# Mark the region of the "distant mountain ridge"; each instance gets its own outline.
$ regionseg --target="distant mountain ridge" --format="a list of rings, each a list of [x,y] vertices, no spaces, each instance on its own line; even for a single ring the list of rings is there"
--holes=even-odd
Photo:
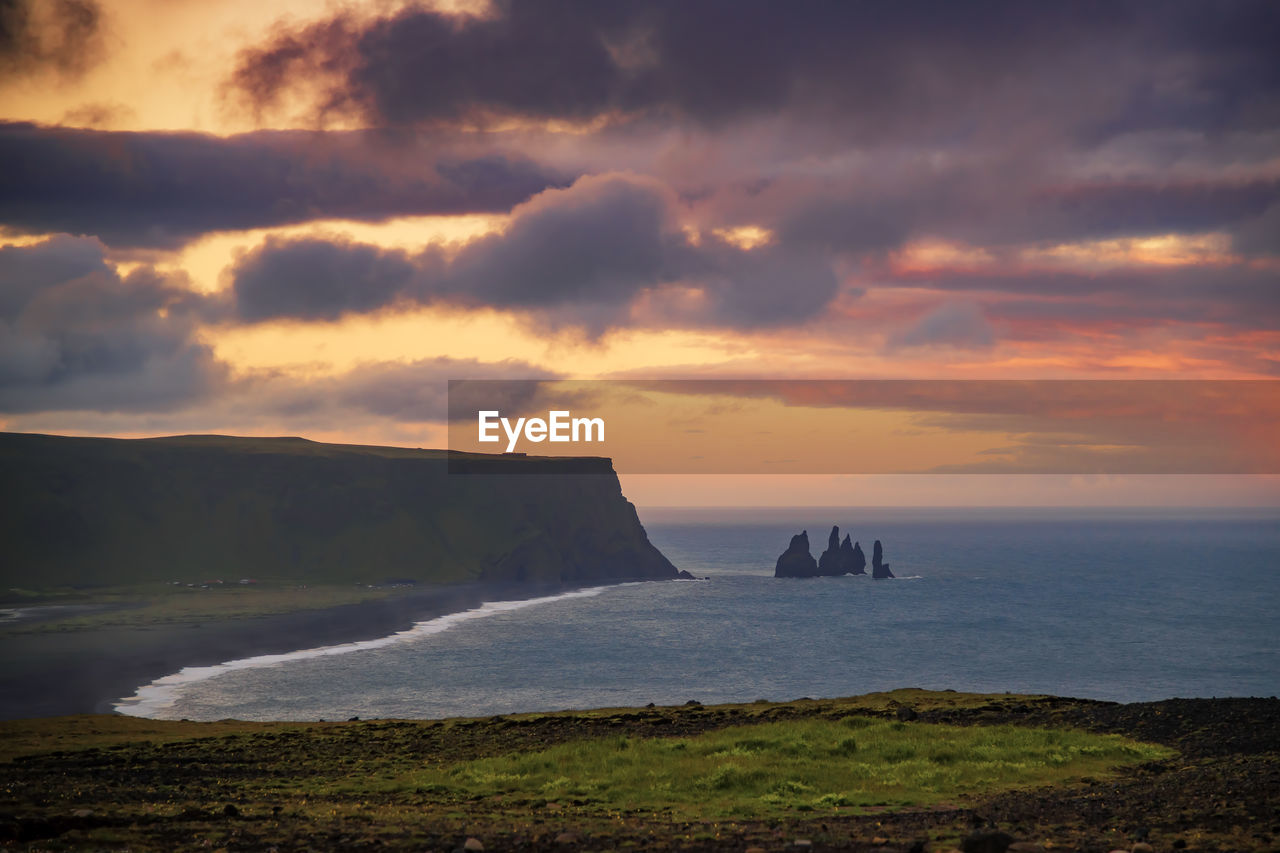
[[[624,497],[609,459],[466,455],[476,474],[450,473],[448,451],[319,443],[299,438],[188,436],[148,439],[82,438],[0,432],[0,536],[5,544],[0,579],[7,586],[107,585],[172,580],[191,582],[253,578],[321,583],[378,583],[392,578],[431,582],[603,582],[676,577],[676,568],[649,541],[633,505]]]

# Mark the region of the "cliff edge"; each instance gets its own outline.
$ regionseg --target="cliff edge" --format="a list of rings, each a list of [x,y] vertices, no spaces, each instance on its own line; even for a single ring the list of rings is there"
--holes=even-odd
[[[254,578],[322,583],[380,583],[392,579],[436,583],[481,582],[545,582],[581,583],[674,578],[677,570],[649,541],[632,504],[623,496],[609,459],[467,456],[484,467],[480,474],[450,473],[448,451],[327,444],[302,439],[190,436],[150,439],[77,438],[0,432],[0,537],[5,543],[6,559],[0,562],[0,579],[6,586],[41,587]]]

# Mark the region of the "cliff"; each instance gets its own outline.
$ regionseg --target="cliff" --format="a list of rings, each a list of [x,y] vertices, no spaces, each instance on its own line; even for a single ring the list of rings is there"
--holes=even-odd
[[[866,560],[864,552],[860,549],[860,544],[855,542],[850,548],[850,538],[847,534],[841,547],[843,551],[847,551],[847,555],[846,559],[850,574],[865,574]]]
[[[872,575],[873,579],[881,579],[894,578],[888,563],[883,562],[883,548],[880,540],[875,540],[873,548],[873,571]]]
[[[843,565],[844,559],[840,549],[839,527],[834,525],[829,535],[828,546],[818,560],[818,574],[825,576],[838,576],[846,573]]]
[[[778,559],[775,570],[775,577],[805,577],[838,576],[849,574],[865,574],[866,557],[858,543],[851,543],[851,538],[848,534],[841,541],[838,526],[833,526],[828,539],[828,546],[817,562],[811,554],[806,530],[793,536],[787,549]],[[883,563],[883,547],[881,541],[875,540],[873,550],[873,577],[879,579],[894,577],[887,563]]]
[[[810,545],[806,530],[793,536],[786,551],[778,558],[775,568],[775,577],[813,577],[818,575],[818,566],[810,551]]]
[[[0,433],[0,535],[6,547],[0,577],[5,586],[109,585],[153,581],[200,582],[246,578],[342,583],[402,579],[438,583],[477,581],[596,582],[675,578],[676,568],[649,542],[633,505],[625,499],[609,459],[466,456],[482,473],[460,474],[456,455],[452,474],[447,451],[326,444],[294,438],[181,437],[129,440]]]

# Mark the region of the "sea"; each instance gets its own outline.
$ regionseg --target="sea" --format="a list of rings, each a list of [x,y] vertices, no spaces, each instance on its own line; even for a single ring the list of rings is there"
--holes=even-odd
[[[447,717],[656,704],[744,702],[846,696],[905,687],[985,692],[1041,693],[1127,702],[1180,697],[1271,696],[1280,693],[1280,512],[1274,509],[816,508],[641,509],[650,539],[677,565],[704,580],[603,585],[525,601],[493,601],[473,611],[431,619],[380,639],[191,668],[143,686],[116,706],[123,713],[166,719],[320,720]],[[774,579],[774,563],[794,533],[807,529],[816,558],[836,523],[869,553],[878,538],[896,578]]]

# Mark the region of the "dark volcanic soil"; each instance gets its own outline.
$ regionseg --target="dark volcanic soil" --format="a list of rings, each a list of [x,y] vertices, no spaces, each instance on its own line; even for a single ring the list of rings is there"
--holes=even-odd
[[[146,740],[103,748],[42,752],[0,764],[0,845],[12,849],[453,850],[473,837],[487,850],[607,850],[623,848],[700,850],[793,849],[981,851],[1078,850],[1280,850],[1280,701],[1273,699],[1174,700],[1129,705],[1057,698],[994,697],[974,707],[956,707],[941,693],[901,716],[960,725],[1012,724],[1079,727],[1172,746],[1179,755],[1075,786],[1018,791],[961,806],[759,821],[684,823],[647,815],[603,815],[580,803],[533,803],[516,810],[490,801],[439,803],[426,794],[379,794],[372,784],[349,797],[310,802],[307,783],[354,777],[372,781],[375,767],[392,763],[437,762],[537,748],[571,739],[627,733],[637,737],[688,734],[737,724],[815,716],[899,714],[892,701],[827,700],[768,705],[661,708],[488,720],[440,722],[371,721],[266,729],[166,742]]]

